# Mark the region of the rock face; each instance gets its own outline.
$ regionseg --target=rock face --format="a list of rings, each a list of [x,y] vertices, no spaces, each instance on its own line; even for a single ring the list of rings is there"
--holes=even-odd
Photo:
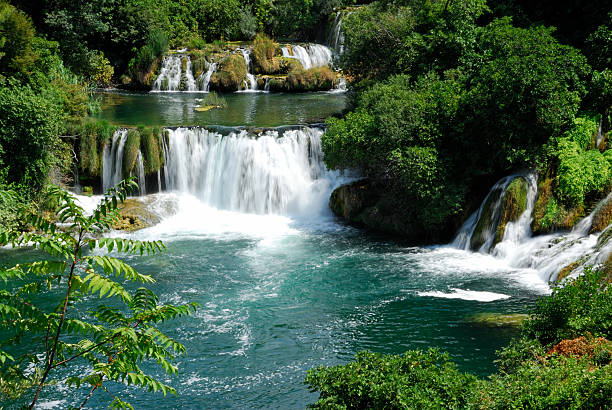
[[[504,196],[500,218],[496,231],[494,245],[500,242],[503,238],[507,223],[512,222],[516,222],[525,211],[527,204],[527,181],[522,177],[518,177],[511,182],[507,188]]]
[[[155,195],[152,195],[147,197],[126,199],[119,207],[119,217],[113,225],[113,229],[131,232],[150,227],[155,225],[161,222],[161,216],[151,210],[153,203],[155,203],[155,209],[159,209],[163,211],[164,215],[169,216],[175,213],[177,208],[177,204],[171,201]]]
[[[413,221],[397,208],[393,202],[393,198],[386,192],[377,187],[370,180],[364,179],[340,187],[333,191],[329,204],[332,212],[354,226],[367,228],[375,231],[402,237],[410,241],[421,242],[426,238],[431,237],[430,232],[425,232],[421,226]]]

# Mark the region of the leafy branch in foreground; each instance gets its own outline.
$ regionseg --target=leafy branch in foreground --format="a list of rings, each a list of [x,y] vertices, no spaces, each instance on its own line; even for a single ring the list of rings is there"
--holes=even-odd
[[[48,255],[44,260],[20,264],[0,270],[0,394],[13,400],[28,393],[29,409],[34,408],[42,390],[58,377],[70,387],[88,386],[90,392],[79,405],[81,409],[97,389],[104,389],[109,381],[175,394],[175,390],[144,372],[140,366],[144,361],[156,361],[170,376],[179,370],[172,362],[176,355],[185,353],[185,347],[163,333],[155,326],[164,321],[192,313],[198,307],[193,303],[177,306],[160,304],[154,293],[143,287],[131,291],[121,283],[132,282],[147,284],[155,282],[151,276],[141,274],[122,260],[110,256],[110,252],[137,255],[155,255],[166,249],[161,241],[146,242],[116,238],[98,238],[103,231],[108,230],[118,215],[117,207],[137,185],[132,178],[110,189],[89,217],[69,193],[57,187],[49,187],[48,196],[58,205],[56,222],[37,215],[24,215],[33,232],[0,231],[0,246],[30,246]],[[77,302],[94,295],[112,300],[112,306],[102,305],[89,311],[87,319],[76,311]],[[65,369],[69,364],[88,362],[86,374],[75,375]],[[112,404],[113,408],[132,408],[116,397]],[[54,371],[64,368],[60,376]],[[0,200],[11,194],[2,193]]]

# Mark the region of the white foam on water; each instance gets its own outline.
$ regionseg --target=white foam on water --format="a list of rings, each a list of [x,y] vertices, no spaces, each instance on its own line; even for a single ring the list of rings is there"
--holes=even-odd
[[[450,288],[450,292],[433,291],[427,292],[417,292],[418,295],[422,297],[431,297],[451,299],[459,299],[471,301],[488,302],[499,300],[509,299],[510,295],[484,291],[474,291],[455,288]]]

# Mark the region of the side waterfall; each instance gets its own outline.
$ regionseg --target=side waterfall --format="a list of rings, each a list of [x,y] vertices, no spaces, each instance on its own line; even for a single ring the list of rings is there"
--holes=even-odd
[[[493,239],[501,217],[501,207],[505,192],[510,182],[519,175],[507,176],[495,184],[477,211],[471,215],[460,229],[451,246],[470,251],[477,225],[484,223],[484,244],[475,250],[484,253],[489,253],[511,267],[519,269],[532,269],[538,272],[541,279],[547,282],[555,281],[560,271],[573,264],[570,269],[573,275],[579,274],[585,266],[603,263],[612,252],[612,240],[602,233],[590,233],[594,215],[603,204],[612,199],[612,192],[597,205],[592,213],[584,218],[569,232],[561,232],[545,235],[533,236],[531,229],[532,216],[537,195],[537,178],[534,173],[523,176],[527,182],[526,208],[516,222],[508,222],[500,242],[493,245]],[[612,223],[603,232],[612,233]]]
[[[247,70],[246,79],[244,83],[246,91],[257,91],[257,81],[254,75],[250,72],[251,68],[251,60],[250,58],[251,50],[247,49],[241,49],[245,62]]]
[[[337,12],[333,23],[330,30],[327,42],[328,46],[333,49],[336,55],[341,55],[344,51],[344,43],[345,37],[342,28],[343,20],[345,19],[353,13],[353,11],[341,11]]]
[[[298,45],[293,45],[291,48],[287,47],[282,47],[283,57],[297,59],[302,65],[304,69],[310,69],[310,68],[326,66],[330,65],[332,61],[332,51],[327,47],[320,44],[310,44],[305,47]]]
[[[181,79],[181,58],[178,56],[169,56],[164,58],[160,73],[152,86],[152,91],[179,91]]]

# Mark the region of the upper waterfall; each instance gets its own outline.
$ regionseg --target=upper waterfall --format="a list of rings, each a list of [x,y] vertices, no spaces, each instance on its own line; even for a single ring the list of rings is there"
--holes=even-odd
[[[332,54],[329,48],[320,44],[309,44],[306,46],[294,45],[290,47],[282,47],[282,51],[283,57],[290,58],[294,58],[298,60],[306,70],[312,68],[330,65],[332,61]]]

